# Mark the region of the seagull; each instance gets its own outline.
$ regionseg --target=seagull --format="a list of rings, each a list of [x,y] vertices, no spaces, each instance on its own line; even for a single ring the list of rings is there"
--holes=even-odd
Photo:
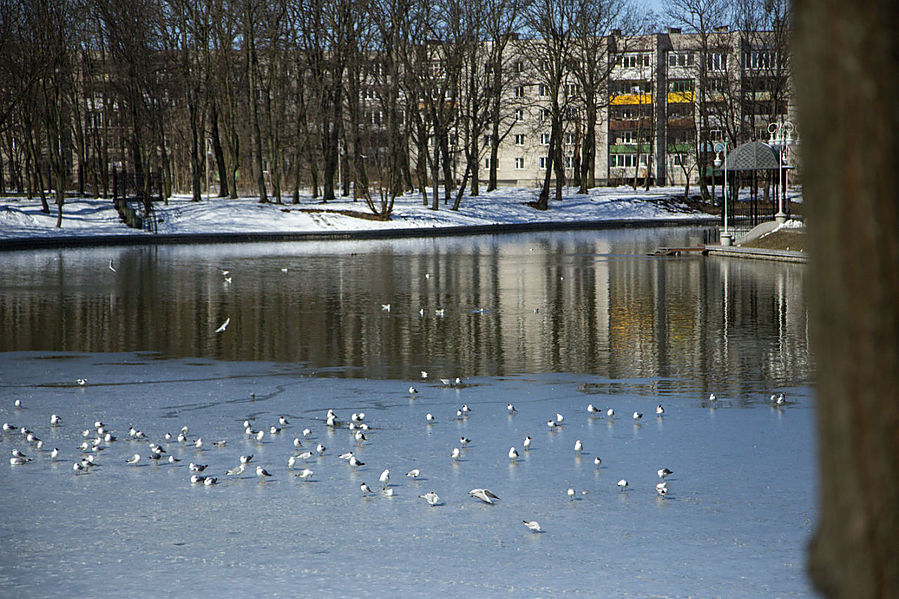
[[[321,444],[316,445],[316,450],[319,455],[321,455],[326,451],[326,447]]]
[[[394,496],[394,489],[392,488],[387,488],[382,490],[382,492],[385,496],[390,497]]]
[[[264,430],[260,430],[256,432],[255,438],[257,442],[262,442],[264,438],[265,432]]]
[[[217,478],[215,477],[208,477],[204,479],[204,485],[207,486],[212,486],[216,484],[217,482]]]
[[[514,407],[512,403],[507,403],[507,410],[509,414],[513,414],[517,413],[517,409]]]
[[[139,462],[140,458],[140,454],[135,453],[131,458],[130,458],[125,462],[132,465],[138,464],[137,463]]]
[[[282,273],[286,273],[288,272],[288,268],[285,267],[280,269]]]
[[[364,482],[363,481],[360,485],[360,490],[363,496],[369,495],[373,495],[374,493],[368,485]]]
[[[313,457],[313,453],[310,451],[306,451],[301,453],[296,456],[299,459],[307,460]]]
[[[427,413],[426,415],[426,419],[428,423],[429,424],[433,424],[436,420],[434,416],[431,413]]]
[[[290,423],[289,422],[285,416],[280,416],[279,419],[279,423],[282,427],[287,425]]]
[[[471,411],[470,407],[466,404],[463,404],[460,409],[461,412],[466,413],[466,414],[471,412]]]
[[[14,407],[17,408],[21,408],[23,405],[21,399],[16,399],[14,402]]]
[[[113,264],[113,260],[110,258],[108,265],[109,270],[113,272],[117,272],[117,270],[114,266]]]
[[[428,375],[428,372],[424,370],[420,371],[420,373],[421,379],[427,379]]]
[[[271,477],[272,475],[265,470],[261,465],[257,465],[256,468],[256,474],[260,479],[260,481],[264,481],[266,477]]]
[[[58,448],[54,448],[50,453],[50,456],[51,460],[55,459],[58,455],[59,451]]]
[[[204,465],[198,464],[192,462],[190,463],[189,464],[189,470],[192,472],[196,472],[198,473],[203,471],[206,469],[208,465]]]
[[[554,429],[557,425],[555,421],[551,419],[549,420],[548,420],[546,424],[550,429]]]
[[[363,466],[366,464],[355,457],[355,455],[352,455],[348,460],[349,464],[353,467]]]
[[[667,483],[665,482],[661,482],[656,485],[656,491],[660,496],[664,497],[668,492]]]
[[[62,424],[62,420],[56,413],[52,414],[50,418],[50,422],[51,426],[58,426]]]
[[[148,457],[149,460],[153,461],[158,463],[158,461],[161,457],[161,454],[155,453],[151,453]]]
[[[523,447],[526,451],[530,449],[530,447],[532,440],[530,436],[526,436],[526,437],[523,442]]]
[[[612,418],[614,418],[615,414],[614,410],[611,408],[609,408],[606,413],[607,417],[611,419]]]
[[[583,451],[583,446],[582,441],[579,439],[575,441],[574,447],[574,451],[578,453],[579,453]]]
[[[459,440],[461,446],[466,448],[471,441],[470,438],[469,438],[462,436]]]
[[[597,456],[597,457],[594,458],[593,462],[596,467],[600,467],[602,462],[601,458]]]
[[[511,447],[508,453],[508,455],[509,459],[513,460],[517,460],[519,458],[519,454],[515,447]]]
[[[410,395],[414,395],[418,393],[418,391],[414,386],[410,386],[408,390],[408,392]]]
[[[297,436],[293,441],[293,443],[294,447],[298,450],[302,448],[303,446],[301,441]]]
[[[305,468],[300,472],[295,475],[299,477],[305,481],[310,479],[309,478],[313,475],[313,471],[311,469]]]
[[[664,407],[660,404],[655,408],[655,414],[656,412],[657,416],[661,416],[663,415],[665,411]]]
[[[713,401],[717,401],[717,398],[715,394],[711,392],[708,398],[708,401],[715,402]]]
[[[674,473],[672,471],[666,467],[667,468],[662,468],[658,470],[657,469],[657,474],[660,479],[664,479]]]
[[[21,457],[14,457],[10,458],[10,464],[13,465],[23,465],[27,463],[27,462],[31,460],[29,458]]]
[[[293,469],[296,462],[297,457],[295,456],[290,456],[288,459],[288,469]]]
[[[416,468],[415,468],[406,473],[406,477],[414,478],[418,478],[419,477],[421,473],[420,469]]]
[[[573,500],[575,497],[576,493],[574,488],[570,487],[569,487],[566,492],[569,499],[569,500]]]
[[[617,486],[618,486],[620,490],[626,490],[628,486],[628,482],[626,479],[622,479],[617,482]]]
[[[451,459],[456,460],[458,460],[460,456],[460,449],[456,446],[451,452]]]
[[[535,533],[543,532],[540,525],[537,521],[533,520],[527,521],[529,520],[522,520],[523,524],[530,530]]]
[[[436,506],[440,501],[440,499],[436,492],[431,491],[423,495],[418,496],[426,500],[430,506]]]
[[[172,464],[176,463],[180,461],[180,459],[175,457],[175,456],[170,455],[168,459],[168,462]]]
[[[780,393],[775,400],[776,405],[780,406],[784,404],[785,402],[785,398],[783,393]]]
[[[190,477],[190,480],[191,484],[204,484],[206,479],[203,475],[195,474]]]
[[[588,413],[592,415],[599,413],[601,410],[597,408],[591,403],[592,404],[588,404],[587,409]]]
[[[198,438],[194,443],[195,448],[198,449],[202,449],[203,445],[203,441],[202,438]]]
[[[270,428],[270,434],[274,435],[276,434],[280,434],[280,433],[282,429],[273,425]]]
[[[557,425],[562,425],[563,421],[564,421],[564,417],[562,414],[558,413],[556,415],[555,421]]]
[[[469,495],[482,501],[489,504],[494,504],[496,500],[501,499],[493,493],[488,489],[480,488],[476,488],[469,491]]]
[[[73,465],[73,471],[77,474],[81,472],[83,472],[87,469],[79,462],[75,462]]]
[[[225,321],[215,330],[215,333],[221,333],[225,331],[230,322],[230,317],[227,317]]]
[[[643,415],[641,412],[635,411],[632,416],[635,421],[640,421],[638,420],[642,419]]]
[[[302,433],[305,438],[306,438],[310,437],[311,433],[311,431],[309,428],[305,428]]]
[[[250,455],[244,455],[240,456],[239,460],[241,464],[247,464],[251,462],[254,456],[252,454]]]
[[[360,430],[361,431],[356,431],[355,435],[354,433],[354,438],[360,446],[364,441],[368,440],[367,439],[362,431]]]
[[[18,427],[9,423],[4,423],[3,426],[3,430],[9,432],[17,430]]]
[[[382,488],[387,488],[389,485],[389,475],[390,473],[389,469],[385,469],[381,474],[378,481],[382,484]]]
[[[242,463],[237,466],[229,470],[225,473],[229,476],[238,476],[242,474],[245,470],[247,466],[247,463]]]
[[[222,439],[224,440],[213,441],[213,446],[218,448],[222,448],[227,446],[227,440]]]
[[[12,449],[11,453],[13,457],[18,457],[23,458],[27,457],[24,453],[17,449]]]
[[[220,271],[223,277],[227,277],[230,273],[230,271],[226,269],[221,269],[221,271]]]
[[[349,452],[345,452],[338,455],[338,459],[349,460],[354,454],[354,452],[350,451]]]

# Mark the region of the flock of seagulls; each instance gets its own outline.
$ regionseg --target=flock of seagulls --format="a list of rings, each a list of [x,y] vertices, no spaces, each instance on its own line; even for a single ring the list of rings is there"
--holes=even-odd
[[[75,457],[71,469],[76,476],[88,474],[103,462],[118,460],[129,467],[165,463],[177,468],[182,459],[173,454],[183,455],[193,450],[197,457],[187,464],[189,485],[216,486],[220,476],[208,473],[209,465],[200,461],[208,451],[227,450],[229,442],[225,439],[205,443],[202,436],[192,436],[187,426],[182,426],[178,434],[164,433],[155,441],[139,429],[131,425],[123,435],[128,447],[127,456],[104,458],[117,452],[107,451],[118,442],[118,436],[99,419],[81,432],[82,442],[70,452],[56,448],[45,448],[43,442],[32,429],[7,422],[1,426],[6,439],[21,438],[30,450],[28,454],[19,447],[11,450],[10,466],[24,466],[38,459],[60,460],[63,453]],[[323,444],[314,442],[311,428],[304,428],[292,441],[293,454],[286,456],[286,470],[304,482],[314,480],[313,460],[320,464],[328,449]],[[363,412],[353,413],[348,420],[341,420],[333,409],[329,409],[320,422],[331,431],[349,430],[356,447],[337,456],[355,470],[366,465],[356,453],[369,440],[365,433],[373,431]],[[267,437],[274,438],[292,426],[287,416],[281,415],[276,425],[257,427],[256,423],[246,419],[242,424],[243,435],[247,443],[262,443]],[[240,455],[237,464],[223,472],[228,478],[240,478],[249,468],[261,484],[274,476],[265,465],[253,463],[254,454]],[[358,484],[362,497],[371,497],[380,494],[393,497],[395,484],[391,484],[391,470],[385,467],[378,478],[379,488],[374,489],[365,482]],[[675,473],[667,467],[659,467],[654,492],[663,500],[669,493],[669,478]],[[468,491],[469,497],[493,506],[502,499],[490,489],[479,487]],[[611,423],[615,416],[613,408],[603,410],[590,403],[586,408],[587,417],[591,419],[607,417]],[[471,440],[463,435],[448,454],[449,460],[458,461]],[[446,505],[436,491],[432,490],[417,496],[432,507]],[[546,422],[551,430],[555,431],[566,425],[566,419],[562,413],[557,413]],[[53,413],[45,421],[53,431],[65,425],[63,418]],[[463,404],[456,411],[457,418],[468,419],[474,412],[468,404]],[[417,467],[405,472],[405,477],[416,483],[422,476],[422,469]],[[532,533],[544,532],[536,520],[521,520]],[[575,455],[580,456],[585,450],[585,442],[576,438],[572,448]],[[507,458],[513,462],[522,458],[519,450],[513,445],[507,452]],[[615,484],[620,492],[628,492],[631,484],[623,477]],[[771,404],[781,406],[786,402],[782,393],[770,397]],[[522,443],[523,452],[531,451],[533,439],[529,434]],[[509,402],[505,408],[509,418],[515,417],[519,411]],[[24,407],[21,398],[13,402],[14,411],[23,415]],[[426,416],[426,426],[431,427],[438,421],[430,411]],[[577,500],[577,490],[568,486],[566,493],[569,500]],[[665,408],[660,404],[654,409],[659,420],[665,416]],[[637,427],[644,414],[634,411],[632,417]],[[454,386],[464,386],[459,378],[443,384]],[[596,455],[592,461],[597,468],[601,467],[602,459]],[[712,393],[708,401],[718,401]],[[146,449],[134,451],[143,445]]]

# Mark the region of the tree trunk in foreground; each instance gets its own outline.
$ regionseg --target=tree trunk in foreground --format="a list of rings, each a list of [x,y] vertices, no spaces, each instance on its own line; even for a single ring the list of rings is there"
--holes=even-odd
[[[899,441],[899,205],[895,199],[899,183],[899,78],[899,41],[894,28],[899,19],[899,3],[867,0],[856,4],[827,0],[798,0],[794,3],[796,32],[794,51],[799,104],[804,196],[807,203],[811,253],[810,274],[811,331],[816,365],[819,436],[820,520],[811,547],[809,569],[816,588],[829,597],[899,597]]]

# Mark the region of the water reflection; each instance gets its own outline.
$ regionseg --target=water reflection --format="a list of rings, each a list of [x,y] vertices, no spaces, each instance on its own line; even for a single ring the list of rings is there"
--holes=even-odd
[[[802,265],[698,257],[660,258],[645,255],[652,247],[699,244],[708,233],[701,228],[665,228],[408,240],[38,251],[5,254],[0,301],[1,350],[53,350],[86,352],[157,351],[167,355],[305,363],[311,368],[335,368],[345,376],[417,378],[422,368],[440,376],[501,375],[522,372],[586,372],[611,379],[644,378],[660,392],[687,380],[698,389],[729,387],[738,395],[741,384],[779,386],[805,383],[810,375]],[[212,332],[229,316],[231,324],[223,335]],[[230,270],[231,282],[227,284],[220,269]],[[107,268],[112,257],[118,273]]]

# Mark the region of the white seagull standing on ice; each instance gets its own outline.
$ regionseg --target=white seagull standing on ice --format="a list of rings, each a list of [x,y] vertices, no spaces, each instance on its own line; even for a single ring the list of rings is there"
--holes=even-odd
[[[493,504],[500,498],[493,493],[488,489],[480,488],[476,488],[469,491],[469,495],[482,501],[489,504]]]
[[[526,436],[526,437],[523,442],[523,447],[526,451],[530,449],[530,447],[532,440],[530,436]]]
[[[583,450],[583,445],[582,441],[580,439],[576,440],[576,441],[574,445],[574,451],[580,454]]]
[[[415,468],[406,473],[406,477],[409,477],[414,479],[419,477],[421,473],[420,469],[416,468]]]
[[[238,476],[242,474],[246,469],[247,465],[246,463],[241,463],[237,466],[227,471],[226,474],[229,476]]]
[[[221,333],[225,331],[230,322],[230,317],[227,317],[225,321],[215,330],[215,333]]]
[[[555,421],[557,425],[562,425],[563,421],[564,421],[564,417],[562,414],[558,413],[556,415]]]
[[[515,447],[511,447],[508,453],[508,456],[510,460],[516,460],[519,458],[519,454]]]
[[[52,414],[50,418],[50,422],[51,426],[58,426],[62,424],[62,420],[56,413]]]
[[[431,491],[423,495],[418,496],[426,500],[430,506],[435,506],[440,502],[440,498],[435,491]]]
[[[138,463],[140,459],[140,455],[136,453],[130,458],[125,462],[132,465],[134,465]]]
[[[662,468],[656,471],[659,478],[663,479],[673,474],[673,471],[672,471],[666,467],[667,468]]]
[[[626,479],[622,479],[617,482],[617,486],[622,490],[626,490],[628,486],[628,482]]]
[[[659,416],[663,415],[665,411],[663,406],[660,403],[655,409],[655,413]]]
[[[260,464],[256,468],[256,473],[259,478],[260,478],[260,482],[264,481],[266,477],[271,477],[272,475],[265,470]]]
[[[594,415],[598,413],[600,413],[600,409],[596,408],[593,404],[588,404],[587,409],[587,410],[589,414]]]
[[[537,533],[542,532],[542,529],[540,525],[537,521],[533,520],[527,521],[529,520],[522,520],[523,524],[531,531]]]
[[[313,475],[313,471],[311,469],[305,468],[300,472],[295,475],[299,477],[305,481],[309,480],[309,478]]]
[[[456,460],[458,460],[460,456],[461,450],[457,447],[455,447],[451,452],[451,459]]]
[[[368,495],[373,495],[374,493],[370,487],[364,482],[362,482],[360,486],[361,494],[362,492],[363,496]]]
[[[640,421],[638,420],[642,419],[643,415],[641,412],[635,411],[632,416],[635,421]]]
[[[383,488],[387,488],[389,485],[389,477],[390,473],[389,469],[385,469],[381,474],[379,478],[379,482],[380,482]]]
[[[437,421],[436,420],[434,416],[430,413],[426,413],[426,419],[428,424],[432,424]]]
[[[612,418],[614,418],[615,414],[614,409],[610,408],[609,408],[606,413],[607,417],[611,419]]]
[[[513,405],[512,403],[507,403],[507,410],[509,414],[514,414],[518,411],[517,410]]]
[[[602,462],[601,458],[597,456],[597,457],[594,458],[594,464],[596,467],[600,467]]]

